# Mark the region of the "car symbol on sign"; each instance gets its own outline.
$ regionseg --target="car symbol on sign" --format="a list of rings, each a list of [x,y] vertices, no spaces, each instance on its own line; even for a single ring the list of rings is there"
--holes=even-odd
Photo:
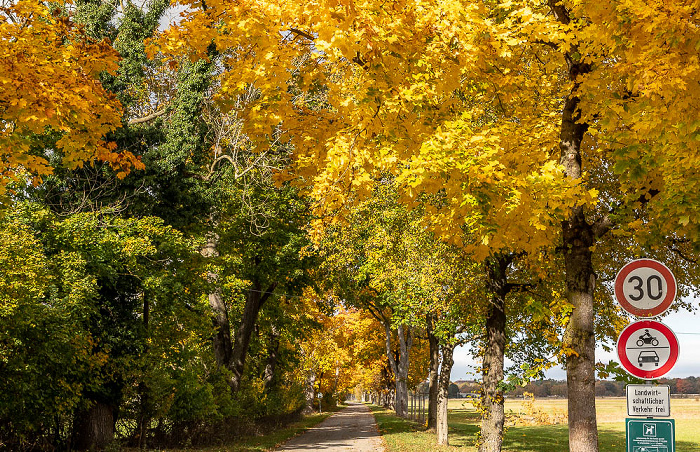
[[[659,364],[659,357],[656,351],[641,351],[638,358],[639,367],[643,367],[643,363],[654,363],[657,367]]]

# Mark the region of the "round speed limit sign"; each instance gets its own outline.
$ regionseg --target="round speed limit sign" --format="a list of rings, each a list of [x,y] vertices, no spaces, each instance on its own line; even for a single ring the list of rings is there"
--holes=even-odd
[[[654,317],[666,311],[675,299],[677,287],[675,278],[672,273],[663,263],[650,259],[639,259],[626,264],[618,273],[615,279],[614,291],[616,299],[625,310],[631,314],[642,317]]]

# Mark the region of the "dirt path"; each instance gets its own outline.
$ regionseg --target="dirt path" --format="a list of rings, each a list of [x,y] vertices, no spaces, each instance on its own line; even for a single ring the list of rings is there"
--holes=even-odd
[[[374,418],[369,410],[364,404],[350,403],[348,407],[333,415],[321,423],[297,437],[290,440],[276,451],[295,452],[321,451],[326,452],[356,451],[365,452],[382,452],[384,448]]]

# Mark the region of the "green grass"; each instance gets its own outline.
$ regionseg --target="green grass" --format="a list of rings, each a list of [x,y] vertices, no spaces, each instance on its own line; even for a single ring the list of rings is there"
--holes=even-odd
[[[156,449],[160,451],[177,452],[190,452],[194,451],[205,452],[264,452],[272,450],[288,440],[302,433],[318,424],[330,416],[335,412],[345,407],[345,405],[340,405],[332,412],[327,412],[305,416],[300,420],[290,424],[283,428],[277,429],[258,436],[245,436],[224,445],[207,447],[180,449]],[[140,449],[127,449],[123,452],[140,452]],[[155,449],[147,449],[152,451]]]
[[[400,419],[381,407],[371,406],[380,430],[387,445],[387,452],[430,451],[453,451],[476,452],[475,444],[479,430],[479,415],[469,402],[458,400],[450,400],[448,417],[450,446],[442,447],[435,446],[435,433],[426,430],[423,426],[411,421]],[[503,452],[568,452],[568,432],[566,424],[534,425],[533,410],[528,410],[522,401],[508,400],[506,406],[509,421],[504,440]],[[598,423],[600,452],[625,452],[625,423],[626,411],[625,398],[606,398],[597,400]],[[700,452],[700,401],[692,399],[671,399],[671,413],[676,425],[676,450],[680,452]],[[551,419],[560,419],[566,411],[566,399],[544,399],[534,401],[534,410],[545,414]]]
[[[435,434],[426,431],[425,428],[414,422],[399,418],[392,414],[394,412],[381,407],[369,405],[377,421],[380,433],[385,441],[387,448],[387,452],[432,451],[439,451],[458,450],[453,447],[439,447],[435,445]],[[466,452],[470,452],[476,449],[459,449]]]
[[[209,452],[221,451],[222,452],[262,452],[271,450],[289,439],[302,433],[321,422],[333,413],[324,412],[326,413],[307,416],[301,420],[290,425],[282,429],[276,430],[261,436],[243,438],[235,444],[229,445],[225,448],[205,449]]]

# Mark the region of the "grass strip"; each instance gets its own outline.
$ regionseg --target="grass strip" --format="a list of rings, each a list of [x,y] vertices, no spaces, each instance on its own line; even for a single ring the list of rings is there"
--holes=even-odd
[[[478,414],[474,409],[462,404],[454,404],[448,415],[450,446],[437,446],[435,432],[427,430],[424,426],[412,421],[397,417],[392,410],[373,405],[369,406],[377,422],[379,430],[385,441],[387,452],[413,452],[450,451],[475,452],[480,424]],[[568,452],[568,427],[565,423],[555,425],[529,425],[507,426],[502,449],[505,452]],[[625,450],[624,413],[615,413],[614,422],[601,422],[598,427],[600,452],[619,452]],[[676,451],[700,451],[700,429],[695,428],[700,418],[676,419]],[[565,406],[566,400],[555,403],[558,409]],[[621,407],[618,411],[624,410],[623,401],[615,402]]]
[[[288,426],[261,436],[243,438],[238,442],[225,448],[206,450],[208,452],[213,452],[217,451],[224,452],[264,452],[272,450],[292,438],[302,434],[307,430],[315,426],[332,415],[331,411],[325,413],[306,416],[301,420],[293,423]]]
[[[379,430],[386,444],[386,452],[452,451],[470,452],[477,451],[472,447],[437,446],[435,432],[428,429],[423,425],[413,421],[397,417],[393,411],[376,405],[368,405],[376,420]],[[451,436],[450,441],[454,440]]]
[[[331,412],[325,412],[321,414],[314,414],[305,416],[300,420],[292,423],[284,427],[271,431],[262,435],[252,436],[243,436],[236,440],[223,445],[203,447],[163,449],[147,449],[148,451],[187,452],[197,451],[200,452],[266,452],[271,451],[280,446],[288,440],[302,434],[307,430],[317,425],[329,417],[336,412],[346,407],[345,405],[340,405]],[[122,450],[125,452],[143,452],[139,449],[126,448]]]

